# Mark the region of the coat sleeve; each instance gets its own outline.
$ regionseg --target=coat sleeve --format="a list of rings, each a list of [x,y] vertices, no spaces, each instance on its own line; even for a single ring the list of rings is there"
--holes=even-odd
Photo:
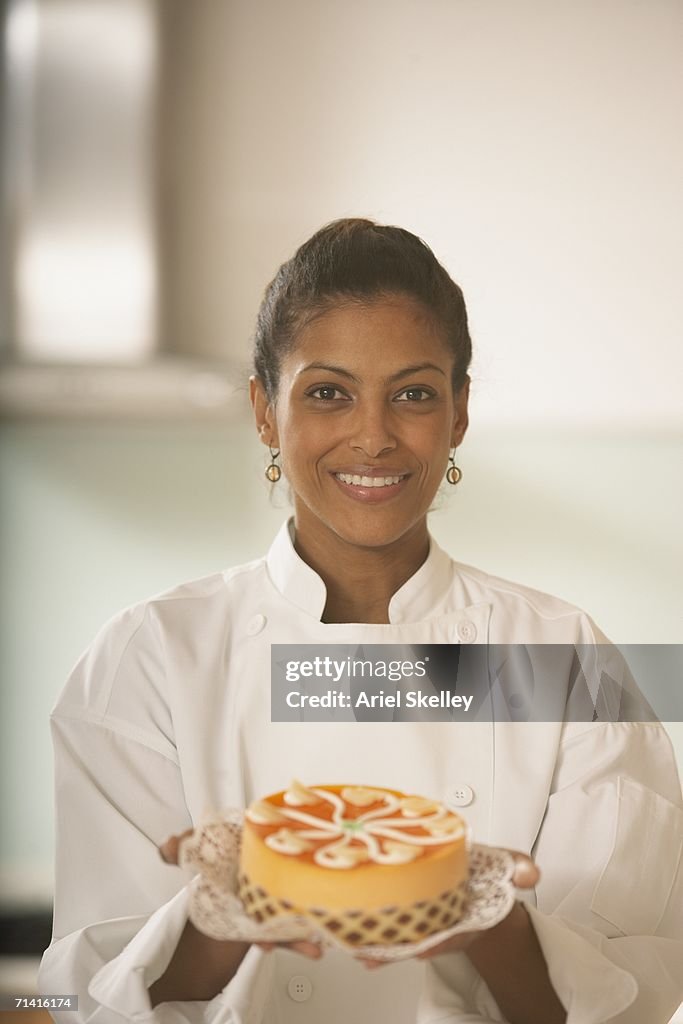
[[[192,827],[167,710],[159,700],[159,658],[142,612],[132,612],[105,630],[74,671],[51,718],[55,761],[57,855],[53,938],[39,969],[40,992],[78,994],[79,1011],[54,1015],[71,1023],[120,1024],[134,1020],[239,1023],[243,1018],[241,1007],[263,956],[251,949],[228,987],[211,1002],[165,1003],[152,1010],[147,989],[165,970],[186,923],[190,883],[182,870],[163,864],[156,847],[170,835]],[[115,694],[118,686],[139,690],[140,719],[117,717]]]
[[[667,1024],[683,998],[683,814],[680,784],[668,735],[658,723],[593,723],[566,726],[544,819],[532,854],[543,872],[530,913],[556,991],[567,1012],[567,1024]],[[459,1021],[458,1011],[461,1004],[453,958],[441,958],[430,966],[431,980],[424,1003],[421,1021]],[[482,978],[474,985],[467,1005],[488,1020],[504,1020]]]

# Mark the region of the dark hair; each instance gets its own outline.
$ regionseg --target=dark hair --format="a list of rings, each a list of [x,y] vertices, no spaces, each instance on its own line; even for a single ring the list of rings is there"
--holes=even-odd
[[[452,375],[453,390],[457,392],[463,386],[471,357],[471,347],[466,308],[462,292],[425,243],[415,235],[399,227],[379,225],[368,219],[350,218],[335,221],[323,227],[301,246],[290,260],[283,264],[267,288],[258,314],[254,350],[254,366],[270,400],[277,396],[281,360],[293,346],[297,334],[308,321],[342,301],[362,301],[400,292],[415,298],[429,311],[455,358]]]

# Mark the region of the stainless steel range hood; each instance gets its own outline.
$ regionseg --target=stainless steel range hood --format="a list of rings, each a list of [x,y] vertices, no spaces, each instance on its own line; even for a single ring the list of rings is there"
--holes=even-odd
[[[4,7],[2,75],[2,224],[1,293],[0,414],[68,416],[225,416],[234,413],[244,374],[222,348],[208,349],[201,338],[175,338],[165,304],[169,283],[165,271],[174,242],[163,222],[163,182],[168,180],[161,147],[168,108],[164,89],[170,73],[163,49],[174,4],[162,5],[153,0],[11,0]]]

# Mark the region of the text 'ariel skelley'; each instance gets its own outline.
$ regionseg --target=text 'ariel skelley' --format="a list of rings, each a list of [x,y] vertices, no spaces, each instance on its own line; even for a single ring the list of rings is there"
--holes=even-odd
[[[457,695],[448,690],[405,690],[407,678],[426,679],[429,655],[421,659],[360,658],[349,656],[341,659],[317,655],[307,660],[288,660],[285,664],[285,680],[289,683],[297,683],[303,679],[328,680],[333,684],[355,681],[350,689],[321,689],[314,693],[308,693],[309,686],[288,691],[284,697],[288,708],[344,709],[463,709],[468,712],[473,700],[473,695]],[[393,690],[356,688],[359,679],[399,683],[403,684]]]
[[[419,690],[402,691],[398,689],[392,692],[381,690],[370,693],[362,690],[353,697],[342,690],[329,690],[315,694],[307,694],[295,689],[286,694],[286,702],[289,708],[402,708],[455,708],[469,711],[474,695],[455,695],[446,690],[442,690],[437,693],[427,694]]]

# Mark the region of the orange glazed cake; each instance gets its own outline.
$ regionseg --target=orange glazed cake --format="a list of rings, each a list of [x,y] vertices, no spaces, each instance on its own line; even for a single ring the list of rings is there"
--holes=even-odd
[[[464,820],[437,801],[377,787],[332,785],[308,787],[294,781],[287,790],[253,802],[246,811],[242,839],[239,892],[248,915],[262,923],[284,913],[306,914],[350,946],[414,942],[451,926],[463,915],[468,875],[467,832]]]

